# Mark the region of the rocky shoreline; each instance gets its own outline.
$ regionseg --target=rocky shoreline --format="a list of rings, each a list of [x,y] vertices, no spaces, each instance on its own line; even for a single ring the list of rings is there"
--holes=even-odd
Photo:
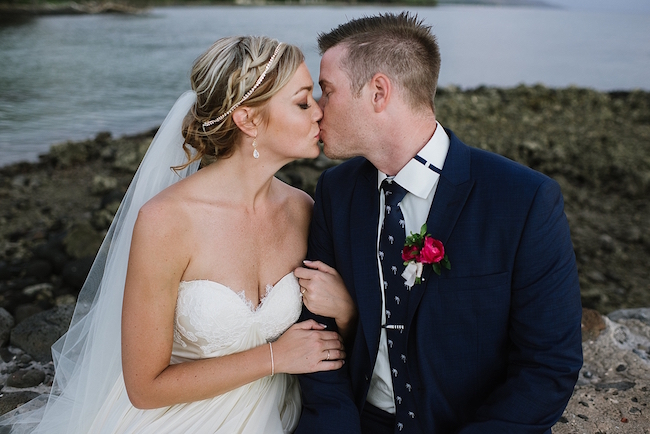
[[[650,306],[650,108],[650,93],[642,91],[604,93],[580,88],[552,89],[541,86],[521,86],[510,89],[482,88],[463,90],[451,87],[440,89],[436,108],[440,122],[468,144],[497,152],[555,178],[562,187],[579,269],[583,304],[586,308],[584,341],[585,365],[570,405],[553,432],[562,433],[630,432],[649,433],[650,371],[650,315],[644,308]],[[49,346],[64,332],[72,314],[74,302],[103,237],[154,132],[113,139],[109,133],[101,133],[93,140],[57,144],[36,163],[20,163],[0,168],[0,353],[1,414],[48,389],[53,376]],[[321,155],[318,159],[297,161],[280,170],[277,177],[312,194],[320,171],[337,163]]]

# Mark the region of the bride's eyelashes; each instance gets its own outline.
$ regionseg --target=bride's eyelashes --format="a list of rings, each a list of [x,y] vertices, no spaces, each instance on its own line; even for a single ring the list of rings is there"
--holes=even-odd
[[[297,105],[301,108],[301,109],[306,110],[310,108],[311,106],[310,104],[306,103],[301,103]]]

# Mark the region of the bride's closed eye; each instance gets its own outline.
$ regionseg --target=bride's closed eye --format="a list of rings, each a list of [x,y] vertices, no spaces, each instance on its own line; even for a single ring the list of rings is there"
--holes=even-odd
[[[301,103],[297,105],[301,108],[301,109],[306,110],[311,107],[311,105],[307,103]]]

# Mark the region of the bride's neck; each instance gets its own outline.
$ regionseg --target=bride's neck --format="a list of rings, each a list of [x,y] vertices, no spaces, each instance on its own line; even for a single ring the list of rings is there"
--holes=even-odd
[[[204,169],[210,177],[211,190],[221,192],[227,195],[229,199],[253,207],[258,203],[267,199],[271,191],[271,186],[274,174],[285,164],[261,157],[256,159],[251,156],[240,151],[226,159],[218,160]]]

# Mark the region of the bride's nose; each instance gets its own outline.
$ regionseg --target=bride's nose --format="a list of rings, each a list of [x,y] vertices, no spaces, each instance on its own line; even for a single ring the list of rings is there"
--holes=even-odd
[[[318,103],[314,105],[315,109],[314,111],[313,120],[316,122],[320,122],[323,116],[323,112]]]

